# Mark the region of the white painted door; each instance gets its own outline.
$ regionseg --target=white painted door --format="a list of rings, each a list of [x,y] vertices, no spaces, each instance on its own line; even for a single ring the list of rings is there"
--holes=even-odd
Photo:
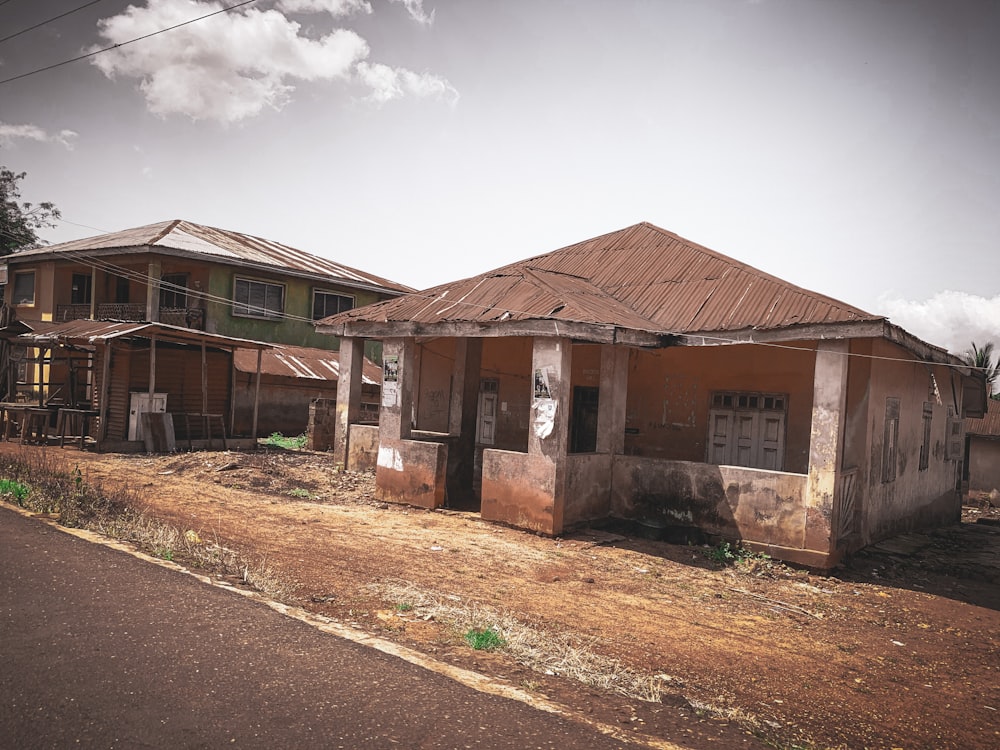
[[[497,392],[480,392],[479,398],[476,442],[485,445],[493,445],[495,440],[497,397]]]

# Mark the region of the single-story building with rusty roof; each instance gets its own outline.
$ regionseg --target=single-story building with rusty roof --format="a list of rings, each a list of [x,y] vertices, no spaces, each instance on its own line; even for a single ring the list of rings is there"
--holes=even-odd
[[[958,520],[963,417],[983,413],[985,394],[983,379],[950,353],[918,339],[879,315],[801,288],[646,222],[474,276],[329,317],[316,324],[320,332],[341,337],[335,460],[351,468],[353,442],[377,442],[376,484],[382,499],[429,507],[452,506],[478,509],[483,518],[555,536],[580,524],[622,519],[736,540],[780,558],[816,566],[832,566],[845,554],[895,533]],[[384,348],[379,427],[359,425],[363,341],[381,339]]]

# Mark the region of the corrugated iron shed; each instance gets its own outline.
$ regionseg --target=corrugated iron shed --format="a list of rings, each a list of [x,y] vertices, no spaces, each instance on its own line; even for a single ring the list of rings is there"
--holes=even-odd
[[[1000,400],[991,398],[987,400],[987,412],[983,418],[970,418],[965,420],[965,430],[967,435],[1000,439]]]
[[[339,380],[339,352],[313,348],[284,346],[263,351],[261,361],[261,374],[266,375],[334,381]],[[254,373],[257,367],[257,350],[237,349],[234,358],[236,369],[241,372]],[[366,358],[363,364],[362,382],[367,385],[381,385],[381,367]]]
[[[555,320],[607,325],[659,333],[690,334],[758,329],[774,329],[800,325],[885,320],[858,308],[796,286],[645,222],[469,278],[332,316],[319,323],[322,327],[355,321],[432,323],[453,322],[485,323],[512,320]]]
[[[55,256],[69,257],[75,254],[106,254],[110,252],[156,250],[160,249],[191,257],[202,257],[217,262],[275,268],[283,271],[333,279],[344,285],[399,293],[413,291],[410,287],[276,242],[237,232],[215,228],[182,220],[172,220],[98,236],[20,252],[9,256],[6,260],[15,263],[22,259]]]

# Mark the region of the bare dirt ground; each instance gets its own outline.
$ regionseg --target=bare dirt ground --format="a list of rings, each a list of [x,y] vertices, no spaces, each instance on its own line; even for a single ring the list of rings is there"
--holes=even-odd
[[[77,467],[90,484],[124,483],[139,491],[148,512],[206,538],[266,557],[267,564],[298,587],[290,603],[396,640],[446,661],[476,669],[608,722],[688,747],[1000,748],[1000,525],[1000,509],[967,506],[962,525],[901,537],[868,550],[828,576],[760,561],[738,568],[712,562],[706,549],[627,537],[608,530],[586,530],[553,540],[483,522],[474,513],[422,510],[377,502],[371,475],[337,472],[328,455],[275,449],[254,453],[210,452],[154,456],[101,455],[0,443],[0,451],[48,451],[48,459]],[[440,619],[427,619],[412,602],[387,598],[386,585],[404,586],[465,605],[495,608],[555,637],[579,638],[581,644],[661,683],[666,696],[657,704],[606,693],[554,674],[533,672],[501,653],[474,651]]]

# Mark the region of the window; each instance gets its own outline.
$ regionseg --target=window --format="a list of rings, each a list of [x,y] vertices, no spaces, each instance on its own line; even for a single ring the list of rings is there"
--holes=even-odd
[[[923,409],[923,434],[919,459],[919,470],[926,470],[929,464],[929,460],[931,436],[931,430],[933,414],[933,404],[930,402],[924,402]]]
[[[275,318],[280,317],[283,312],[284,285],[236,278],[235,282],[233,314],[241,316]]]
[[[313,320],[318,320],[348,310],[353,309],[355,305],[355,301],[354,297],[327,292],[318,291],[314,291],[313,302],[313,312],[312,316]]]
[[[88,274],[72,274],[71,297],[71,304],[78,305],[90,304],[91,300],[92,282],[92,276]]]
[[[17,305],[33,305],[35,301],[35,271],[15,273],[12,304]]]
[[[709,418],[709,430],[706,461],[714,464],[744,466],[779,471],[783,470],[785,425],[787,406],[787,396],[779,394],[733,392],[717,392],[712,394]]]
[[[166,274],[161,277],[160,284],[160,298],[159,305],[161,309],[187,309],[187,274]]]
[[[886,483],[894,481],[896,477],[897,453],[899,426],[900,400],[894,397],[887,397],[886,405],[882,454],[882,482]]]

